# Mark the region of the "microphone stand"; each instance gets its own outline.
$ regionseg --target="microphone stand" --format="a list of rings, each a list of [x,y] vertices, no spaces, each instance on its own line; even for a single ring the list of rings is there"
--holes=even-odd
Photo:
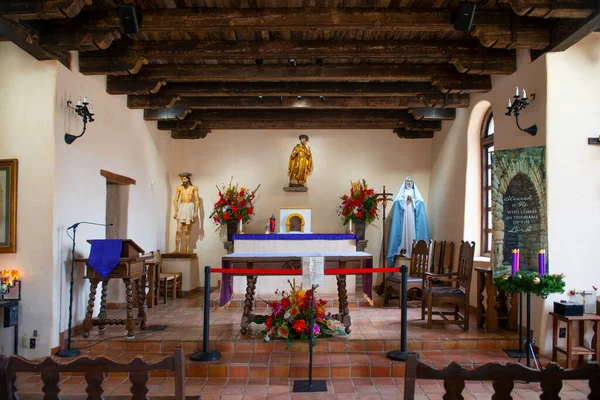
[[[69,307],[68,328],[68,332],[67,345],[65,349],[58,351],[56,355],[60,357],[72,357],[76,356],[80,354],[80,349],[71,349],[72,316],[73,294],[74,280],[75,258],[76,230],[80,224],[87,224],[103,226],[111,226],[114,224],[102,224],[90,222],[83,221],[74,224],[67,229],[67,234],[69,229],[73,230],[72,242],[71,257],[70,285],[69,296]]]

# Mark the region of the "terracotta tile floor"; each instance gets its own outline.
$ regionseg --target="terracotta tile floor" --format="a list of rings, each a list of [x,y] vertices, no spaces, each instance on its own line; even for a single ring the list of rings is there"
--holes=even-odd
[[[234,296],[230,308],[216,311],[217,294],[211,295],[210,335],[209,349],[222,351],[222,358],[214,363],[189,361],[189,354],[202,349],[203,295],[195,294],[148,310],[148,326],[168,325],[164,330],[142,332],[138,330],[135,338],[127,339],[123,326],[109,326],[103,334],[94,328],[89,338],[85,339],[78,333],[72,345],[82,349],[82,356],[107,356],[127,363],[140,354],[147,361],[152,362],[172,354],[174,348],[182,346],[186,354],[186,395],[201,395],[201,399],[288,399],[292,398],[399,399],[402,395],[405,367],[403,362],[390,361],[386,356],[387,352],[400,348],[400,312],[396,305],[383,308],[370,306],[360,295],[350,295],[350,314],[352,318],[352,331],[350,335],[319,340],[314,349],[313,378],[326,380],[329,392],[318,394],[291,393],[294,380],[308,378],[308,343],[295,342],[290,350],[285,350],[285,342],[275,340],[265,343],[260,332],[263,327],[252,324],[247,335],[239,334],[242,296]],[[436,367],[446,367],[452,360],[470,369],[491,362],[517,362],[505,354],[501,349],[518,347],[518,334],[502,330],[490,334],[477,328],[473,314],[469,331],[465,332],[457,326],[426,328],[425,321],[420,320],[420,308],[411,308],[408,312],[408,349],[419,352],[421,360]],[[441,399],[443,388],[438,381],[418,381],[416,399]],[[491,399],[491,382],[472,382],[467,385],[464,394],[465,399]],[[173,378],[168,376],[151,376],[150,395],[173,394]],[[585,398],[589,390],[586,382],[573,381],[563,384],[562,399]],[[110,376],[105,383],[105,395],[127,395],[129,388],[124,377]],[[20,394],[41,393],[41,384],[38,376],[22,375],[19,379]],[[512,394],[515,399],[539,398],[539,384],[517,384]],[[63,391],[72,394],[84,394],[85,384],[81,377],[67,376],[62,383]],[[337,300],[335,295],[318,295],[328,301],[329,312],[337,312]],[[109,310],[109,318],[123,318],[126,310]],[[264,312],[263,303],[258,303],[256,313]]]

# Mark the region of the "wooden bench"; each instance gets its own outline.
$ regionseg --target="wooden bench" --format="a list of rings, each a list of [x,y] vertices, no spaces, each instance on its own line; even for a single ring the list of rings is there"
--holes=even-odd
[[[589,380],[590,391],[589,399],[600,399],[600,365],[596,363],[584,364],[575,369],[564,369],[555,363],[551,363],[541,371],[528,368],[520,364],[510,363],[506,364],[490,363],[473,370],[464,369],[458,364],[454,362],[442,370],[436,369],[417,360],[416,354],[408,354],[406,369],[404,391],[404,400],[414,400],[416,380],[443,380],[446,393],[443,399],[463,399],[461,394],[465,386],[465,381],[493,381],[494,399],[499,400],[508,400],[512,398],[510,394],[514,388],[514,381],[539,382],[543,393],[540,398],[547,400],[560,399],[559,395],[563,380]]]
[[[129,397],[133,400],[147,399],[148,388],[147,387],[150,371],[174,371],[175,396],[161,396],[161,398],[168,398],[176,400],[184,400],[185,394],[184,351],[180,348],[176,348],[174,355],[155,363],[146,363],[140,356],[129,363],[120,363],[105,357],[92,358],[82,357],[68,363],[57,363],[50,356],[39,362],[33,362],[18,356],[5,357],[0,355],[0,399],[18,400],[16,380],[17,373],[40,373],[43,384],[44,400],[60,399],[60,373],[85,373],[87,399],[102,399],[103,390],[102,385],[107,373],[128,373],[131,384],[131,393]]]

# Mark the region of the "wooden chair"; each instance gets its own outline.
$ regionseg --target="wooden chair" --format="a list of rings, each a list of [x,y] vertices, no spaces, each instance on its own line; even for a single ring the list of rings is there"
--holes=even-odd
[[[128,374],[131,386],[129,399],[136,400],[147,399],[148,388],[147,386],[151,371],[174,371],[175,395],[163,397],[178,400],[185,400],[185,365],[184,352],[182,348],[177,348],[173,355],[155,363],[147,363],[139,356],[129,363],[120,363],[105,357],[92,358],[82,357],[67,363],[57,362],[49,356],[42,361],[31,361],[19,356],[6,357],[0,354],[0,399],[15,400],[19,399],[16,381],[17,373],[39,373],[43,382],[44,399],[59,399],[61,389],[59,384],[61,373],[85,373],[87,399],[102,399],[103,390],[102,386],[104,379],[113,373],[117,375],[124,373]]]
[[[440,241],[433,241],[432,245],[432,249],[431,264],[432,262],[431,272],[438,274],[447,274],[453,271],[453,264],[454,242]]]
[[[545,369],[538,371],[518,364],[510,363],[505,365],[497,363],[490,363],[473,370],[463,368],[458,364],[454,362],[443,370],[435,369],[416,359],[416,353],[409,353],[407,358],[404,389],[404,400],[411,400],[415,398],[415,386],[416,380],[432,380],[443,381],[443,386],[446,392],[442,397],[449,399],[462,399],[462,392],[465,387],[465,381],[493,381],[492,385],[494,392],[492,398],[500,400],[512,399],[511,395],[515,381],[539,382],[543,393],[539,398],[556,400],[560,399],[559,394],[562,387],[563,380],[588,380],[591,391],[587,399],[600,399],[600,367],[599,363],[582,364],[579,368],[566,370],[553,363],[549,363]]]
[[[462,241],[461,243],[458,270],[449,274],[436,274],[426,271],[422,286],[423,297],[421,319],[425,319],[425,314],[427,314],[427,327],[432,329],[432,323],[451,324],[457,324],[462,325],[464,330],[468,332],[469,326],[469,296],[474,256],[475,242],[468,242]],[[433,310],[433,307],[438,307],[445,304],[454,304],[454,311]],[[450,286],[435,286],[433,281],[447,281]],[[442,319],[433,321],[432,317],[434,313],[438,314]],[[454,320],[447,319],[446,315],[454,315]],[[463,315],[460,312],[460,306],[464,309]]]
[[[172,300],[176,299],[178,292],[180,297],[182,296],[182,272],[169,272],[163,273],[161,267],[161,271],[159,274],[159,280],[157,298],[162,295],[163,297],[163,303],[166,304],[168,292],[172,294]]]
[[[429,260],[431,240],[429,243],[423,240],[418,241],[414,240],[412,245],[411,260],[407,282],[407,293],[414,289],[421,291],[423,282],[423,277],[426,272],[429,272],[430,266]],[[388,300],[396,297],[391,295],[391,287],[397,290],[398,294],[397,298],[401,300],[401,286],[402,282],[401,276],[390,276],[386,278],[386,288],[384,301],[387,303]],[[421,299],[410,303],[420,303]],[[399,306],[401,307],[401,301]]]

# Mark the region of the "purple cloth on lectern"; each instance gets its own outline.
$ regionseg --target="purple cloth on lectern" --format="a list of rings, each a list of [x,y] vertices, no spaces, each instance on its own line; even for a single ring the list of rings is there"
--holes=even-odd
[[[87,264],[105,279],[110,274],[119,263],[122,247],[122,239],[109,239],[105,240],[91,240],[91,249]]]
[[[230,302],[233,292],[233,274],[222,274],[222,283],[219,303],[219,307],[224,307]],[[372,273],[363,273],[362,286],[363,293],[367,296],[369,300],[372,300]],[[362,269],[373,269],[373,259],[364,259],[362,262]],[[232,268],[232,262],[228,261],[222,261],[222,269]]]

